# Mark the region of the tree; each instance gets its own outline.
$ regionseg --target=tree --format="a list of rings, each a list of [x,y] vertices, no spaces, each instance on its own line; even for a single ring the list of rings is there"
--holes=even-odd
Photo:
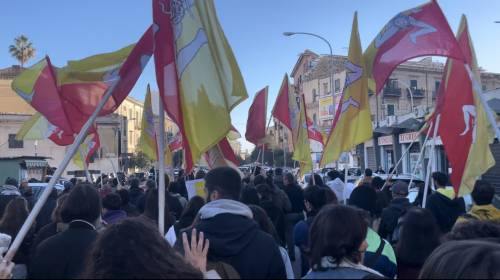
[[[284,153],[282,149],[270,150],[266,149],[264,155],[264,159],[265,165],[279,167],[283,167],[285,162],[284,161]],[[251,155],[247,159],[246,163],[253,163],[257,161],[257,156],[260,163],[262,160],[262,148],[257,148],[252,151]],[[292,153],[286,152],[286,161],[287,167],[293,167]]]
[[[36,55],[36,50],[33,46],[33,45],[26,36],[22,35],[19,36],[14,39],[14,44],[9,46],[9,52],[11,56],[18,60],[22,68],[24,67],[25,63]]]
[[[153,165],[153,161],[150,160],[144,153],[140,152],[138,152],[138,153],[130,158],[129,168],[144,170],[152,166]]]

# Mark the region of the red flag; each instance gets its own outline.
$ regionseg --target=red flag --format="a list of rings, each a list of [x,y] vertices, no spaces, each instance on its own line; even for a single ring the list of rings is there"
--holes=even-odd
[[[249,107],[248,116],[245,137],[248,141],[258,146],[262,140],[266,137],[266,125],[267,109],[267,105],[268,87],[266,87],[259,91],[256,95],[250,108]]]
[[[180,150],[183,148],[182,134],[179,131],[172,139],[169,143],[169,149],[173,152]]]
[[[290,106],[290,99],[288,75],[285,74],[278,96],[272,111],[272,116],[278,120],[289,129],[292,130],[292,124]]]
[[[238,170],[239,162],[227,138],[224,138],[215,146],[206,153],[205,154],[205,160],[207,161],[208,165],[211,169],[219,167],[226,166],[232,167]]]
[[[445,56],[463,60],[463,56],[452,31],[441,9],[435,0],[426,4],[400,13],[390,20],[367,49],[364,55],[366,64],[368,77],[372,78],[376,84],[376,92],[379,93],[382,89],[387,79],[395,68],[403,62],[413,58],[430,55]]]
[[[311,140],[316,141],[324,145],[324,142],[323,135],[319,130],[316,125],[308,116],[307,118],[308,137]]]

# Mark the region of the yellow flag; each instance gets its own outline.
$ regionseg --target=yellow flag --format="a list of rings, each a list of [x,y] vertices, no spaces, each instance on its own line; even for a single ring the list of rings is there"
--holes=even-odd
[[[97,133],[97,131],[93,133],[88,134],[84,140],[79,147],[77,152],[75,154],[72,159],[75,165],[77,165],[79,168],[84,169],[85,165],[89,165],[88,164],[92,155],[97,152],[97,151],[100,146],[100,142],[99,137]]]
[[[244,82],[234,55],[217,18],[213,0],[200,1],[186,1],[183,11],[177,15],[174,24],[174,32],[176,36],[177,67],[180,83],[182,113],[184,122],[184,132],[190,147],[193,162],[198,161],[203,154],[216,145],[228,134],[232,126],[230,114],[231,110],[248,97]]]
[[[37,112],[27,121],[26,121],[16,135],[16,140],[20,141],[23,140],[40,140],[47,139],[52,133],[51,126],[47,119]]]
[[[304,99],[302,97],[300,105],[300,110],[298,124],[298,131],[296,140],[295,145],[295,149],[293,153],[293,160],[298,161],[300,165],[300,175],[301,177],[306,173],[313,169],[313,164],[311,154],[308,132],[306,114],[306,109]]]
[[[321,162],[322,167],[339,159],[341,154],[368,140],[373,137],[373,132],[369,102],[367,79],[358,29],[357,16],[357,11],[354,16],[348,58],[346,65],[346,79],[341,101],[337,109],[336,116],[332,130],[324,149]]]

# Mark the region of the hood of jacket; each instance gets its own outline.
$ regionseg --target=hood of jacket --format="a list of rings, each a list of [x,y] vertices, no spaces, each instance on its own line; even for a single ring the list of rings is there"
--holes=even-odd
[[[200,221],[196,226],[197,230],[203,232],[206,238],[210,240],[210,244],[209,255],[213,258],[225,258],[238,255],[243,250],[253,241],[256,235],[260,230],[257,224],[253,219],[252,211],[245,205],[236,201],[228,200],[218,200],[209,203],[200,209]]]
[[[480,206],[478,205],[474,205],[470,211],[470,214],[476,217],[481,220],[485,220],[500,221],[500,210],[495,207],[494,205],[490,204],[488,205],[484,205]]]
[[[2,185],[4,186],[0,187],[0,195],[11,196],[19,196],[21,195],[17,187],[12,185]]]
[[[453,188],[451,187],[447,187],[445,188],[441,188],[437,190],[437,192],[444,196],[446,196],[448,199],[453,200],[455,197],[455,192]]]

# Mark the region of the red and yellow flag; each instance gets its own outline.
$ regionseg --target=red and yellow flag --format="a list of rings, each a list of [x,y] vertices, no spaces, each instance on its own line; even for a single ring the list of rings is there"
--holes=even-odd
[[[294,151],[292,156],[293,160],[298,161],[300,165],[300,176],[302,176],[313,169],[313,165],[310,146],[308,128],[307,123],[306,108],[304,96],[302,96],[300,104],[300,109],[298,123],[298,128],[297,137],[295,143]]]

